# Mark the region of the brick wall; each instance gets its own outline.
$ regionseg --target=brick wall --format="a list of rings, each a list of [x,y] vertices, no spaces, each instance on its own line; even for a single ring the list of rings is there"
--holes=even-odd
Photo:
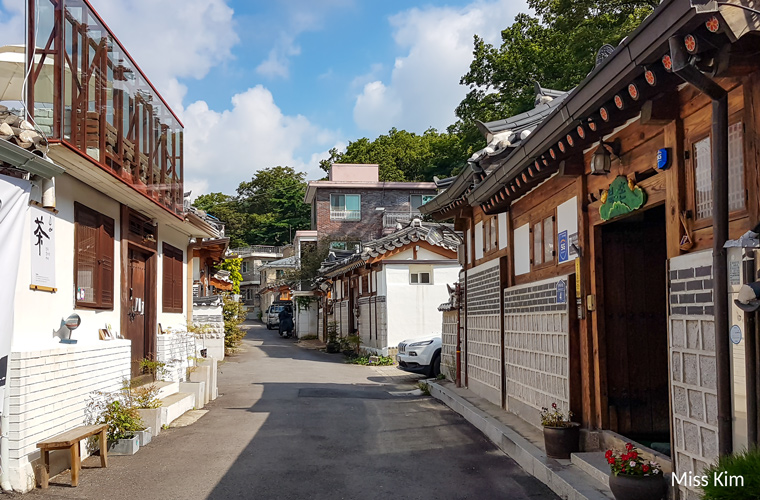
[[[702,475],[702,470],[715,460],[718,454],[717,419],[717,377],[715,351],[715,331],[712,294],[712,251],[704,251],[670,259],[669,291],[670,295],[670,365],[674,444],[674,468],[677,475],[691,472],[696,475]],[[682,499],[691,500],[701,498],[697,490],[680,486]]]
[[[442,315],[442,338],[441,361],[441,372],[447,376],[450,380],[456,380],[456,354],[457,322],[457,310],[451,311],[444,311]]]
[[[560,280],[567,287],[567,276],[565,276],[504,289],[504,336],[507,409],[535,425],[540,426],[539,410],[543,407],[549,407],[556,402],[559,408],[566,413],[569,409],[569,315],[567,302],[557,303],[557,287]]]
[[[3,466],[14,489],[18,491],[28,491],[35,487],[33,461],[40,459],[36,443],[84,424],[86,402],[89,395],[95,391],[109,392],[119,390],[123,380],[130,378],[131,343],[127,340],[114,340],[106,342],[97,342],[90,344],[76,344],[50,350],[12,353],[10,358],[8,400],[8,456],[2,457]],[[56,461],[56,466],[51,466],[53,475],[69,466],[61,461]]]
[[[401,212],[410,210],[410,194],[435,194],[435,190],[385,190],[381,188],[373,189],[341,189],[319,188],[315,196],[316,216],[316,228],[320,238],[327,236],[343,239],[354,239],[366,242],[381,237],[383,228],[383,212],[375,209],[383,206],[387,212]],[[330,220],[330,194],[361,194],[361,220],[356,221],[336,220]]]
[[[467,385],[472,391],[496,405],[501,406],[501,342],[500,269],[498,259],[469,270],[467,276],[467,314],[466,318],[467,328],[466,342],[467,346],[467,368],[468,372]]]

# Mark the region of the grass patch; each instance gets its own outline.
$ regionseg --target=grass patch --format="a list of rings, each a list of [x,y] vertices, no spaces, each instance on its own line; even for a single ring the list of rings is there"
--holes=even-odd
[[[312,335],[306,335],[299,338],[299,340],[317,340],[319,336],[315,335],[311,334]]]
[[[353,364],[369,366],[390,366],[395,364],[393,358],[388,356],[375,356],[363,355],[361,356],[349,357],[346,361],[346,363]]]
[[[430,396],[430,388],[426,381],[419,381],[417,385],[418,385],[418,388],[422,391],[424,395],[429,396]]]

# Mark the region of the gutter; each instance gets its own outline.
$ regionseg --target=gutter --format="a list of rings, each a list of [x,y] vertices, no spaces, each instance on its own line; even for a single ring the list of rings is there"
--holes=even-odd
[[[673,73],[712,99],[712,144],[713,248],[713,289],[718,411],[718,442],[720,455],[729,455],[733,449],[733,434],[731,388],[731,351],[728,328],[729,315],[728,306],[728,291],[727,254],[724,246],[729,237],[728,178],[728,93],[718,84],[695,67],[684,47],[682,39],[674,36],[669,39],[670,52],[673,63]]]
[[[15,167],[26,171],[45,179],[51,179],[56,176],[64,173],[65,169],[55,163],[46,156],[41,156],[26,150],[16,145],[4,140],[0,140],[0,161],[8,163]]]

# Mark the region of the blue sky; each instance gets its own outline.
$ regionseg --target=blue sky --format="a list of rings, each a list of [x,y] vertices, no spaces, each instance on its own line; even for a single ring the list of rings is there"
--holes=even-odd
[[[374,138],[394,127],[420,133],[430,126],[442,130],[454,121],[453,110],[468,90],[457,83],[471,62],[473,34],[498,44],[500,31],[511,23],[518,12],[527,10],[525,0],[444,0],[423,2],[414,0],[288,0],[284,1],[232,0],[89,0],[181,118],[185,126],[186,186],[197,194],[214,191],[233,193],[239,182],[249,179],[257,169],[287,164],[315,179],[322,175],[317,165],[331,147],[345,148],[348,142],[363,137]],[[22,42],[25,0],[0,0],[0,45]]]

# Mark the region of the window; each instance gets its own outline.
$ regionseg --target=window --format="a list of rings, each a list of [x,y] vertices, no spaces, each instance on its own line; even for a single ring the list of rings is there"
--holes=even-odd
[[[83,205],[75,203],[75,303],[76,307],[86,307],[104,309],[113,309],[114,269],[114,220]]]
[[[411,207],[413,211],[417,211],[419,208],[421,206],[433,199],[436,195],[421,195],[410,195],[410,201]]]
[[[484,224],[484,247],[486,252],[497,249],[497,238],[498,234],[497,221],[497,217],[495,216],[487,220]]]
[[[694,172],[695,193],[694,200],[694,206],[697,220],[711,218],[713,212],[712,183],[712,165],[711,138],[708,136],[698,141],[693,144]],[[729,171],[728,175],[729,189],[729,211],[733,212],[745,209],[743,138],[743,122],[738,122],[729,126],[728,135],[728,163]]]
[[[249,262],[244,260],[244,261],[241,262],[241,267],[240,272],[243,273],[248,273],[249,271]]]
[[[410,266],[410,284],[432,284],[432,266],[423,266],[417,265],[415,266]]]
[[[365,276],[361,276],[360,283],[360,294],[364,296],[369,295],[370,293],[369,279],[369,275],[363,275]]]
[[[354,251],[358,245],[361,249],[361,241],[335,241],[330,243],[330,250],[343,250]]]
[[[533,247],[532,251],[533,259],[532,266],[536,267],[553,263],[555,260],[555,216],[551,215],[533,224],[532,229],[532,243]]]
[[[361,219],[361,195],[342,195],[332,194],[330,198],[330,216],[331,220],[348,220],[357,221]]]
[[[163,284],[162,307],[163,312],[172,313],[181,313],[183,310],[183,251],[164,242],[162,247],[163,255],[162,265],[163,269]]]

